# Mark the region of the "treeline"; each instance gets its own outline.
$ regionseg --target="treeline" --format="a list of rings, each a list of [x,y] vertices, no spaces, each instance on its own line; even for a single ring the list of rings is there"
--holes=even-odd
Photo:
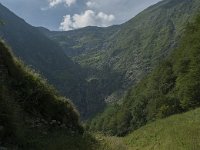
[[[200,16],[197,16],[194,22],[190,23],[186,26],[185,30],[178,47],[168,58],[158,65],[154,71],[146,77],[136,86],[129,90],[124,100],[123,104],[115,104],[107,108],[104,113],[100,114],[94,119],[89,123],[88,128],[94,131],[102,131],[108,134],[122,136],[132,131],[137,129],[142,126],[157,119],[162,118],[169,116],[173,114],[184,112],[195,108],[200,106],[200,38]]]

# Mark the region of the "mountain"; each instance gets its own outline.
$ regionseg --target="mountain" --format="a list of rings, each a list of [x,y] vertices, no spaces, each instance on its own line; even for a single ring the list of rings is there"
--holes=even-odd
[[[89,27],[77,30],[65,32],[55,32],[42,28],[36,28],[31,26],[4,7],[0,5],[0,18],[5,22],[4,26],[0,27],[0,34],[9,44],[14,49],[14,53],[28,64],[40,72],[52,84],[58,89],[61,94],[70,98],[77,107],[83,119],[88,119],[103,111],[107,102],[112,102],[121,100],[128,88],[137,83],[159,63],[164,58],[170,54],[173,49],[177,45],[184,26],[197,12],[200,5],[199,0],[164,0],[157,4],[150,7],[126,23],[116,26],[112,26],[107,28]],[[15,23],[15,29],[13,26]]]
[[[10,48],[6,45],[4,41],[0,40],[0,149],[40,150],[48,149],[49,150],[53,150],[57,149],[62,150],[104,150],[104,144],[99,142],[94,136],[86,132],[82,125],[80,123],[79,113],[69,99],[61,96],[58,93],[50,84],[37,73],[26,65],[20,60],[14,56]]]
[[[63,131],[67,136],[71,136],[71,133],[77,134],[77,136],[81,136],[83,133],[83,128],[80,124],[79,120],[79,116],[76,110],[69,100],[59,95],[56,91],[52,86],[48,85],[46,81],[40,77],[40,75],[36,73],[32,70],[26,66],[19,60],[12,55],[10,50],[3,41],[0,41],[0,74],[1,72],[0,81],[0,137],[1,145],[5,146],[18,148],[22,147],[26,149],[26,146],[34,148],[38,144],[34,145],[35,140],[40,140],[36,138],[45,136],[52,133],[57,132]]]
[[[200,92],[199,94],[200,86],[200,33],[200,16],[197,16],[194,20],[185,27],[184,32],[179,43],[177,48],[173,51],[169,57],[165,58],[150,74],[145,77],[135,86],[130,89],[127,93],[124,99],[122,104],[115,104],[107,108],[104,112],[94,119],[92,121],[90,124],[90,130],[99,130],[109,134],[123,136],[132,131],[137,129],[146,124],[155,120],[179,113],[184,112],[200,107]]]
[[[108,27],[109,28],[88,27],[78,30],[63,32],[52,32],[47,30],[43,30],[43,33],[62,47],[63,51],[77,63],[86,68],[91,68],[87,76],[88,81],[94,81],[102,84],[102,76],[106,82],[102,85],[107,92],[108,93],[103,92],[103,96],[102,100],[109,102],[115,101],[120,99],[123,97],[123,93],[132,85],[137,83],[159,63],[163,59],[168,56],[177,45],[183,30],[183,28],[198,11],[200,4],[199,0],[164,0],[148,8],[129,21],[121,25]]]
[[[3,39],[13,48],[14,53],[17,57],[21,59],[32,68],[37,71],[41,73],[43,77],[47,79],[50,84],[54,85],[59,91],[63,95],[71,99],[81,113],[81,117],[85,118],[94,114],[100,110],[104,107],[104,101],[100,101],[96,98],[89,96],[92,95],[96,95],[94,87],[97,83],[87,83],[86,78],[87,69],[84,69],[77,64],[70,60],[65,54],[57,43],[51,40],[42,33],[36,28],[30,25],[0,4],[0,18],[4,23],[4,25],[0,26],[0,34]],[[92,90],[94,93],[92,94]]]
[[[0,79],[0,133],[1,149],[23,149],[28,150],[34,149],[41,150],[45,149],[52,150],[58,149],[63,150],[67,149],[72,150],[114,150],[119,149],[119,150],[128,148],[131,149],[149,149],[151,146],[157,149],[168,149],[169,147],[176,149],[185,147],[188,149],[199,149],[199,132],[196,131],[199,129],[199,109],[184,114],[178,115],[162,120],[157,121],[146,126],[132,133],[128,136],[123,138],[109,137],[102,137],[95,139],[89,135],[86,134],[82,135],[83,129],[79,123],[78,115],[74,107],[66,98],[62,97],[43,79],[36,73],[25,65],[11,54],[11,50],[1,40],[0,45],[0,70],[1,74]],[[170,140],[175,138],[177,141]],[[146,147],[147,144],[150,147]]]
[[[82,29],[80,29],[69,31],[49,31],[48,29],[44,28],[37,28],[51,39],[59,44],[63,49],[66,54],[71,57],[76,56],[83,54],[97,51],[102,49],[102,48],[105,42],[109,40],[109,36],[111,38],[112,35],[120,29],[120,26],[112,26],[107,28],[95,27],[90,26]]]
[[[0,27],[0,35],[11,45],[17,57],[13,55],[10,48],[1,40],[0,45],[0,149],[6,149],[67,150],[88,150],[163,149],[199,149],[199,133],[200,81],[200,16],[196,16],[200,4],[199,0],[165,0],[150,7],[125,24],[106,28],[88,27],[78,30],[66,32],[53,32],[43,28],[36,28],[31,26],[4,7],[0,5],[0,18],[6,25]],[[89,134],[81,125],[78,112],[69,100],[58,93],[71,97],[80,110],[84,120],[101,112],[84,126],[90,131],[125,137],[115,137],[103,136],[96,133]],[[34,69],[39,70],[47,80],[42,78]],[[22,59],[31,67],[27,67],[18,57]],[[47,81],[54,85],[60,92],[54,89]],[[112,102],[105,109],[105,102]],[[174,116],[170,116],[179,113],[184,113]],[[123,95],[128,88],[127,92]]]

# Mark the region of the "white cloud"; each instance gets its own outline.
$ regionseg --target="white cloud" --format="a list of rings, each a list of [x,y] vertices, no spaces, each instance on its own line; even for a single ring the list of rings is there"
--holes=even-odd
[[[76,3],[76,0],[48,0],[49,2],[49,6],[52,7],[53,7],[59,4],[63,3],[70,7],[71,5]]]
[[[74,29],[73,28],[73,23],[71,19],[71,16],[69,15],[67,15],[63,17],[63,22],[60,23],[60,25],[59,29],[62,30],[66,31]]]
[[[92,8],[94,8],[96,6],[96,2],[89,1],[87,2],[86,3],[87,7]]]
[[[94,26],[105,27],[111,25],[112,25],[113,21],[115,20],[115,16],[111,14],[107,14],[102,12],[97,13],[92,10],[86,10],[84,13],[80,14],[75,14],[72,16],[68,15],[64,16],[63,20],[60,24],[60,28],[58,29],[66,31],[71,30],[88,26]]]
[[[99,12],[99,11],[113,14],[116,16],[116,20],[112,23],[116,24],[120,24],[126,21],[127,21],[132,18],[137,14],[143,10],[147,7],[160,1],[162,0],[87,0],[86,3],[87,8],[90,9],[94,10]]]

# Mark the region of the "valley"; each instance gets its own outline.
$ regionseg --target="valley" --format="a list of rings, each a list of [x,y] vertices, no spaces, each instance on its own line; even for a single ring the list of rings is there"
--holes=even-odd
[[[145,150],[196,150],[200,149],[199,117],[200,113],[200,31],[199,0],[163,0],[149,7],[127,22],[120,25],[105,27],[90,26],[70,31],[51,31],[43,27],[35,27],[28,24],[0,3],[0,19],[3,23],[0,26],[0,127],[0,149],[53,150]]]

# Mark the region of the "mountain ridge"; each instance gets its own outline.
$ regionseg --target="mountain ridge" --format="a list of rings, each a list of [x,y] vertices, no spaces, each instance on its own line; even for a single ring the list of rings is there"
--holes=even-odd
[[[61,49],[59,45],[41,33],[37,28],[30,25],[10,11],[4,6],[0,5],[0,17],[4,24],[0,28],[0,34],[3,39],[11,46],[16,56],[24,61],[28,65],[32,68],[38,71],[45,78],[58,89],[61,94],[70,98],[79,110],[83,118],[89,116],[88,111],[87,101],[84,97],[87,91],[86,90],[87,83],[85,80],[85,70],[77,64],[70,60]],[[103,105],[102,103],[98,105]]]
[[[81,116],[85,119],[89,118],[102,111],[105,107],[107,102],[112,102],[121,100],[128,88],[137,83],[158,64],[161,60],[169,55],[178,42],[179,36],[181,36],[182,29],[189,16],[195,15],[200,4],[197,0],[182,0],[184,1],[177,0],[173,1],[169,0],[165,0],[148,8],[126,23],[118,26],[112,26],[107,28],[87,27],[83,29],[66,32],[53,32],[40,28],[35,28],[16,25],[17,28],[24,27],[16,31],[12,28],[11,23],[4,27],[0,28],[1,35],[4,34],[4,37],[13,48],[25,62],[29,61],[28,63],[41,72],[48,80],[52,84],[64,95],[70,98],[80,110]],[[5,15],[8,10],[1,9],[0,17],[7,21]],[[36,39],[40,39],[39,42],[43,41],[43,49]],[[37,33],[32,34],[32,30]],[[169,8],[169,5],[174,6]],[[31,28],[30,31],[26,28]],[[14,19],[8,19],[11,21]]]
[[[200,14],[199,16],[200,0],[165,0],[150,7],[125,24],[108,28],[88,27],[78,30],[67,32],[53,32],[41,27],[33,27],[27,24],[24,20],[20,19],[0,4],[0,19],[5,20],[5,26],[0,26],[0,34],[12,47],[15,52],[12,55],[11,49],[0,39],[0,148],[8,149],[65,150],[102,150],[149,149],[199,149],[199,138],[200,93]],[[59,93],[71,98],[80,111],[85,128],[81,125],[79,113],[69,99],[62,96]],[[42,73],[48,80],[44,79],[38,73],[23,63],[19,58],[23,60],[29,65]],[[53,86],[49,85],[48,81],[55,86],[57,91]],[[18,55],[19,59],[13,55]]]
[[[146,9],[124,24],[112,27],[103,28],[93,27],[88,27],[72,31],[62,32],[48,32],[47,36],[59,44],[68,56],[75,62],[86,68],[92,68],[87,75],[87,79],[92,79],[101,80],[102,75],[109,83],[110,77],[106,72],[112,72],[116,75],[111,77],[115,81],[119,81],[119,83],[113,83],[111,86],[105,85],[111,91],[103,97],[102,101],[112,102],[122,99],[125,91],[133,85],[136,84],[147,74],[161,61],[171,53],[178,43],[184,27],[191,19],[194,16],[198,13],[198,9],[200,5],[199,1],[195,0],[164,0]],[[117,87],[117,91],[114,87]]]

